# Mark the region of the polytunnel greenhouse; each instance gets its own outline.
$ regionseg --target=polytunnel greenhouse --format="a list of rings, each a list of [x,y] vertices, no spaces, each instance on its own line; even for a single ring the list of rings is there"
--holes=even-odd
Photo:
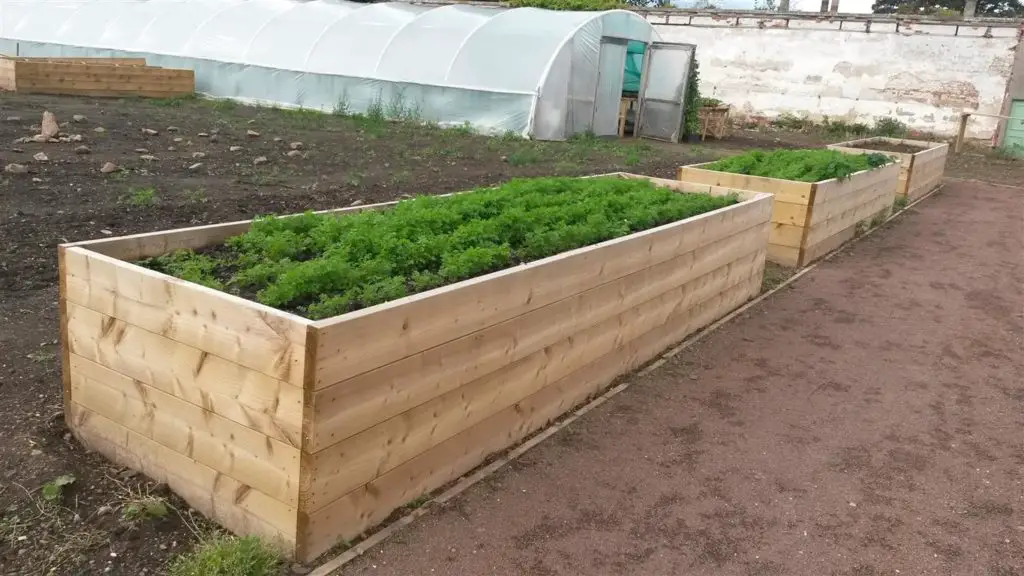
[[[364,113],[371,111],[451,125],[467,123],[481,132],[518,134],[541,139],[562,139],[581,132],[616,135],[623,96],[632,93],[640,109],[640,135],[674,140],[678,135],[688,69],[693,57],[693,46],[658,42],[658,35],[647,21],[631,11],[573,12],[460,5],[428,6],[396,2],[365,4],[336,0],[0,0],[0,54],[32,57],[145,57],[149,65],[196,70],[196,90],[206,96],[279,106]]]

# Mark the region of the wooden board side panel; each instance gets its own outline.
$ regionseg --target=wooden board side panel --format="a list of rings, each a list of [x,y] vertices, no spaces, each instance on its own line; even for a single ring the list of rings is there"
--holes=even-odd
[[[289,506],[296,506],[298,499],[298,478],[299,450],[153,388],[76,355],[72,354],[72,401],[170,449],[251,487]]]
[[[67,350],[84,358],[205,410],[252,429],[270,438],[295,447],[299,446],[302,421],[302,389],[233,363],[220,357],[174,341],[131,324],[72,302],[67,302]]]
[[[620,375],[638,367],[669,346],[734,309],[759,291],[763,269],[763,256],[756,261],[749,279],[673,320],[537,392],[529,397],[456,435],[314,513],[303,536],[308,542],[305,559],[314,557],[344,538],[350,538],[384,519],[397,507],[466,473],[491,454],[514,444],[609,385]]]
[[[680,286],[606,321],[579,332],[499,371],[455,389],[315,454],[314,459],[315,479],[312,486],[310,509],[315,510],[423,452],[447,438],[509,406],[624,345],[677,319],[739,284],[745,283],[764,256],[763,243],[720,268]]]
[[[15,62],[18,91],[29,93],[75,94],[105,96],[116,95],[171,96],[194,94],[194,71],[108,63],[25,61]]]
[[[165,483],[193,507],[235,533],[257,535],[278,546],[284,553],[291,555],[294,551],[297,530],[294,509],[204,465],[165,447],[72,401],[68,418],[73,432],[85,446],[102,454],[107,458],[123,466],[140,471],[156,481]]]
[[[101,255],[79,247],[68,247],[65,251],[68,300],[122,321],[297,386],[302,386],[307,321],[299,317]]]
[[[17,87],[16,80],[16,63],[10,60],[0,59],[0,90],[7,91],[15,91]]]
[[[704,164],[685,166],[678,168],[678,179],[684,181],[711,185],[735,189],[769,193],[774,195],[776,201],[806,205],[810,202],[812,185],[808,183],[729,173],[703,169]]]
[[[741,255],[764,247],[764,228],[763,224],[651,267],[451,341],[318,391],[314,399],[315,430],[312,445],[316,451],[402,412],[546,348],[565,338],[600,323],[728,264]]]
[[[944,175],[948,149],[948,145],[944,144],[934,149],[930,150],[915,157],[914,168],[908,186],[907,196],[910,201],[916,200],[939,185]]]
[[[317,387],[322,388],[533,310],[712,243],[764,221],[770,215],[770,199],[764,196],[682,221],[479,278],[318,323],[320,329],[317,362]]]
[[[856,173],[843,180],[834,179],[818,183],[816,187],[814,206],[836,201],[850,195],[864,196],[870,188],[870,195],[887,193],[880,184],[890,185],[893,197],[896,191],[895,185],[899,175],[900,164],[895,163],[872,170]],[[817,215],[813,214],[810,222],[812,226],[819,221]]]

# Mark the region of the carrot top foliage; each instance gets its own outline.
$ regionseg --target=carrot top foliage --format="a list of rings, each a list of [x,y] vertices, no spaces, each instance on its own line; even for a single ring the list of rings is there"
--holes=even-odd
[[[716,197],[704,194],[680,194],[642,179],[600,178],[546,178],[513,180],[501,186],[447,197],[424,196],[400,202],[391,209],[336,215],[307,213],[289,217],[262,217],[255,220],[247,233],[228,239],[223,246],[201,253],[178,251],[140,262],[143,266],[217,289],[248,296],[270,306],[295,311],[313,319],[329,317],[459,281],[704,213],[736,203],[736,196]]]
[[[883,166],[892,162],[888,156],[876,153],[866,154],[848,154],[828,149],[808,149],[806,150],[777,150],[769,152],[756,150],[717,161],[703,167],[710,170],[807,182],[816,182],[835,178],[843,181],[854,173]]]

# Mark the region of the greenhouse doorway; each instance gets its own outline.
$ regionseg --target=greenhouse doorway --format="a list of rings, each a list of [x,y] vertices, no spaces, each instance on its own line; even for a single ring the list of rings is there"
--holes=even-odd
[[[661,42],[652,42],[644,54],[639,93],[637,97],[639,109],[634,134],[637,136],[677,143],[682,135],[685,110],[685,101],[689,78],[689,74],[695,55],[696,45]]]

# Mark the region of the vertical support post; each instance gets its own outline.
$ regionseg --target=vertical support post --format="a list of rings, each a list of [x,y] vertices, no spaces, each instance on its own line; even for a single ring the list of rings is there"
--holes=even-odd
[[[977,0],[966,0],[964,9],[963,14],[963,18],[966,19],[974,18],[976,14],[977,8]]]
[[[957,136],[954,147],[954,153],[956,154],[960,153],[963,142],[964,142],[967,123],[970,113],[968,112],[962,112],[960,116],[960,121]]]
[[[820,8],[820,12],[823,13],[827,13],[829,9],[829,6],[830,0],[821,0]]]
[[[780,0],[778,11],[781,12],[785,13],[790,11],[790,0]]]
[[[831,0],[830,12],[836,15],[839,11],[839,4],[840,0]]]

